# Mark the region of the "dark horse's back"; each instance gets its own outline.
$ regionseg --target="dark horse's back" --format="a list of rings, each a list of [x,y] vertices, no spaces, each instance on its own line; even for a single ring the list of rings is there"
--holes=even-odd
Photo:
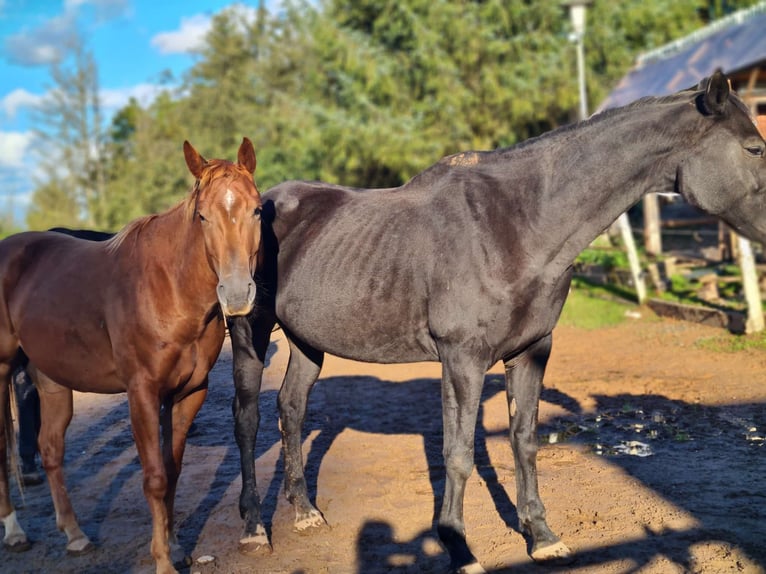
[[[500,359],[507,348],[514,306],[524,302],[524,289],[518,289],[519,298],[508,297],[512,285],[525,282],[525,247],[512,239],[517,230],[512,216],[494,195],[496,164],[482,155],[472,152],[473,164],[455,164],[447,157],[399,188],[365,190],[315,182],[288,181],[269,190],[263,200],[274,210],[271,232],[282,267],[278,268],[276,290],[276,317],[293,335],[320,350],[357,360],[388,363],[441,359],[436,341],[459,344],[470,328],[481,325],[495,356],[486,358],[490,363]],[[515,347],[522,337],[532,341],[551,330],[559,313],[554,308],[547,317],[541,316],[535,325],[510,337]],[[567,289],[568,276],[553,289]],[[503,263],[509,260],[518,262],[512,270]]]

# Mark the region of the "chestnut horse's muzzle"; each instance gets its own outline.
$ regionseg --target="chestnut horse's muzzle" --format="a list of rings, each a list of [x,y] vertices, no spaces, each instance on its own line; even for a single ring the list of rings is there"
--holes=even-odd
[[[253,309],[256,295],[256,286],[252,276],[248,273],[234,275],[224,278],[220,278],[216,291],[221,308],[225,316],[238,316],[247,315]]]

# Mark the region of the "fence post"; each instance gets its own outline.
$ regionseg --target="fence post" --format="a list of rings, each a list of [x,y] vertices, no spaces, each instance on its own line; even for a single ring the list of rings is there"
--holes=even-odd
[[[761,332],[764,328],[764,317],[760,293],[760,290],[754,257],[750,241],[743,237],[738,236],[739,252],[739,263],[742,275],[743,288],[747,304],[748,316],[746,323],[746,333]]]
[[[633,235],[627,213],[623,212],[621,216],[617,219],[622,239],[626,249],[633,281],[637,291],[638,303],[643,304],[646,299],[646,288],[643,274],[641,269]]]

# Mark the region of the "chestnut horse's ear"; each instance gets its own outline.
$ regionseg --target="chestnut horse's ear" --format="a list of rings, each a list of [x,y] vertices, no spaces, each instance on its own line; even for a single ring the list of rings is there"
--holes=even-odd
[[[238,152],[238,163],[247,169],[251,174],[255,172],[256,166],[256,157],[253,145],[250,139],[244,137]]]
[[[704,109],[708,114],[715,115],[722,115],[726,108],[730,91],[730,87],[729,80],[719,67],[707,81],[704,87],[705,91],[704,98]]]
[[[207,164],[207,162],[193,147],[188,141],[184,141],[183,148],[186,161],[188,167],[193,176],[197,179],[200,179],[203,170]]]

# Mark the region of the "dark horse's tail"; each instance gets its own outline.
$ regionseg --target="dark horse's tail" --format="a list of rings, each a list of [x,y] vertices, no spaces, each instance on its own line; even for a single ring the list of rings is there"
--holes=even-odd
[[[10,468],[17,483],[23,502],[24,500],[24,488],[21,469],[20,460],[17,450],[17,444],[14,423],[14,413],[18,419],[18,410],[13,380],[11,375],[8,380],[8,389],[5,403],[2,407],[5,412],[5,426],[4,430],[6,443],[6,451],[8,454]]]

